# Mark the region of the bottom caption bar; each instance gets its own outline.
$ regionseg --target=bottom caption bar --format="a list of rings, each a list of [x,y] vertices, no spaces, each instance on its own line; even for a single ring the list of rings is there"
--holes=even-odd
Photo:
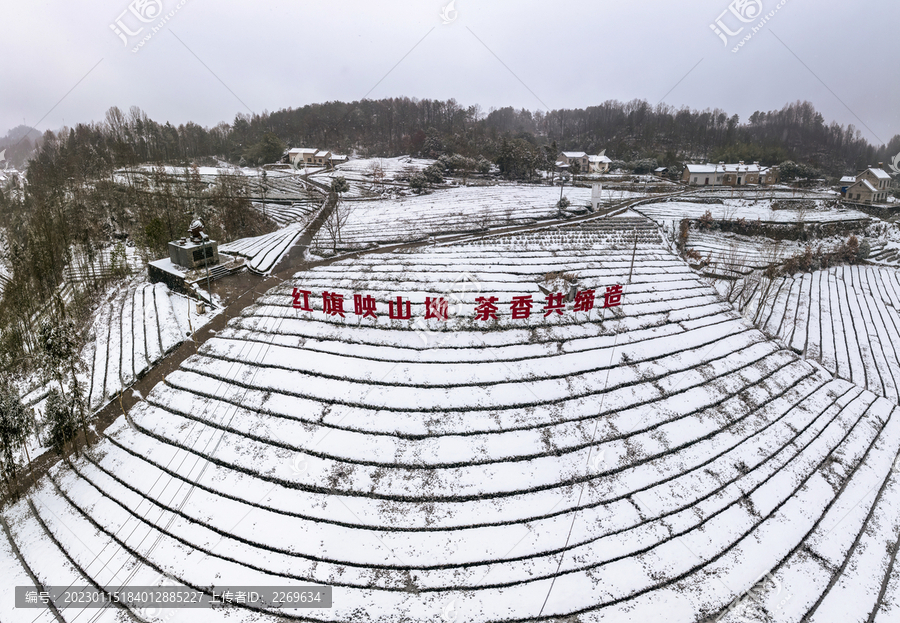
[[[247,606],[255,608],[332,608],[332,586],[240,586],[208,589],[204,592],[185,586],[167,585],[162,586],[106,587],[100,589],[90,586],[45,587],[45,590],[37,590],[32,586],[15,586],[15,608],[47,608],[52,603],[57,609],[74,608],[101,608],[119,604],[132,608],[212,608],[230,605]]]

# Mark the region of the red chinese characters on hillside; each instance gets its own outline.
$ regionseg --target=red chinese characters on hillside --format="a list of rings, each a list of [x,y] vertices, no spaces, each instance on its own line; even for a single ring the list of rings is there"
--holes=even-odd
[[[541,301],[535,301],[533,294],[513,296],[508,304],[504,304],[512,320],[529,319],[533,307],[537,304],[544,305],[539,309],[544,318],[565,314],[567,310],[567,296],[563,293],[550,293]],[[475,300],[474,320],[479,321],[498,320],[501,312],[498,296],[477,296]],[[328,316],[339,316],[344,319],[350,311],[344,309],[344,294],[323,291],[321,312]],[[353,314],[362,317],[379,318],[378,303],[372,295],[353,294]],[[428,296],[425,301],[424,318],[442,321],[449,320],[449,307],[446,298]],[[598,307],[597,292],[593,288],[575,292],[570,312],[589,312]],[[397,320],[408,320],[412,318],[412,303],[401,296],[387,302],[388,319]],[[610,308],[620,306],[624,295],[622,285],[617,285],[605,287],[601,308]],[[313,292],[295,287],[292,292],[292,308],[304,311],[315,311],[309,302]]]

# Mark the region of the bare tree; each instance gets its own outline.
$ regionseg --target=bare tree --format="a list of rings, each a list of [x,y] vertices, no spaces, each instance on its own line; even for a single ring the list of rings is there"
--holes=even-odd
[[[328,216],[323,223],[323,227],[332,243],[332,249],[333,253],[337,253],[337,245],[342,242],[342,231],[346,223],[353,211],[345,202],[339,200],[337,191],[329,194],[329,201],[333,203],[333,207]]]
[[[384,192],[384,182],[385,174],[382,162],[381,160],[375,160],[368,166],[368,172],[371,176],[373,181],[373,189],[377,188],[380,184],[381,191]]]
[[[741,278],[736,275],[744,275],[746,270],[747,254],[741,251],[740,247],[736,243],[732,243],[727,251],[721,254],[716,263],[718,268],[723,274],[734,278],[729,280],[726,297],[729,302],[733,302],[736,290]]]

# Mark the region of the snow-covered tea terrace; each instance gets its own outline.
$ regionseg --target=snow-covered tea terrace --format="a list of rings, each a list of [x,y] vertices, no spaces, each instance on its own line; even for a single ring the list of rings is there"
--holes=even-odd
[[[497,226],[533,223],[537,220],[555,217],[559,214],[556,204],[560,196],[560,189],[547,186],[499,185],[487,187],[463,187],[447,189],[437,193],[378,200],[343,202],[340,209],[346,221],[341,227],[338,249],[357,249],[372,245],[420,239],[435,235],[479,230]],[[563,191],[573,205],[588,206],[590,198],[590,188],[566,187]],[[335,246],[327,228],[321,228],[315,238],[312,246],[320,252],[328,252]]]
[[[332,585],[333,608],[259,611],[237,605],[226,612],[230,621],[667,621],[897,621],[900,617],[900,570],[896,566],[900,478],[894,467],[900,447],[898,403],[831,373],[762,333],[740,314],[631,214],[600,227],[579,226],[467,245],[444,245],[407,253],[372,254],[305,271],[273,289],[208,342],[112,427],[88,455],[53,469],[27,496],[5,510],[0,560],[7,581],[0,586],[0,620],[51,621],[53,612],[11,610],[14,584],[150,585],[167,579],[209,593],[227,585]],[[623,284],[622,306],[511,319],[511,297],[531,294],[542,302],[545,289],[576,282],[581,290]],[[412,320],[325,314],[316,296],[310,312],[294,309],[294,289],[371,295],[382,310],[398,296],[410,300]],[[58,620],[102,622],[123,619],[120,609],[66,609]],[[425,298],[452,297],[455,315],[446,321],[423,320]],[[498,319],[474,320],[477,296],[497,296]],[[194,623],[223,620],[220,610],[190,610]],[[152,620],[182,619],[187,611],[159,610]],[[352,231],[365,231],[362,216]]]

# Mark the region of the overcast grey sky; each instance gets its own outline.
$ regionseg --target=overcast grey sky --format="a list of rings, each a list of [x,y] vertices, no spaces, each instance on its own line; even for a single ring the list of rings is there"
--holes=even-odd
[[[108,0],[89,2],[6,2],[2,13],[0,133],[23,122],[42,130],[102,119],[109,106],[140,106],[155,120],[177,124],[191,120],[205,126],[232,120],[237,112],[260,112],[324,101],[401,96],[457,100],[463,106],[479,103],[484,110],[509,105],[531,109],[584,107],[612,99],[639,99],[695,108],[721,108],[745,119],[756,110],[774,110],[794,100],[810,100],[828,121],[856,125],[870,142],[881,144],[900,132],[900,79],[898,67],[900,4],[897,0],[746,0],[538,1],[456,0],[450,10],[448,0],[357,1],[271,0],[253,3],[228,0]],[[752,35],[736,53],[731,50],[748,34]],[[167,19],[154,34],[150,28]],[[147,34],[153,35],[133,52]]]

